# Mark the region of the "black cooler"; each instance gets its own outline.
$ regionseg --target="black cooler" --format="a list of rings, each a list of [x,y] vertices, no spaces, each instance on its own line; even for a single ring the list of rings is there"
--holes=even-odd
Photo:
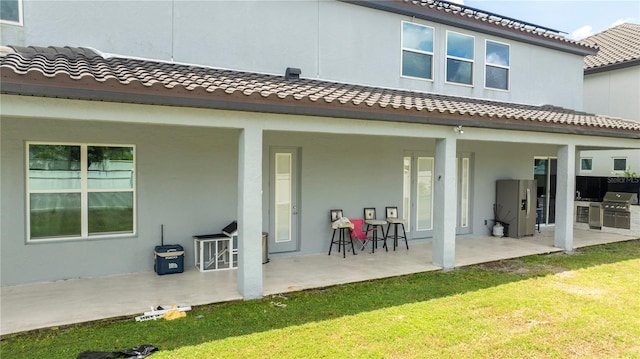
[[[160,246],[156,246],[154,252],[154,257],[155,261],[154,268],[157,274],[160,275],[176,273],[182,273],[184,270],[184,251],[182,245],[162,245]]]

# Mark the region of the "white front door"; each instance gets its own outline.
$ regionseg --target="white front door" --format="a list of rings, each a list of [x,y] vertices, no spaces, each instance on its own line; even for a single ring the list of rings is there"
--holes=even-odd
[[[299,148],[290,148],[279,147],[270,149],[270,207],[269,211],[270,215],[269,236],[269,252],[272,253],[295,251],[299,249],[299,193],[298,189],[299,179]]]

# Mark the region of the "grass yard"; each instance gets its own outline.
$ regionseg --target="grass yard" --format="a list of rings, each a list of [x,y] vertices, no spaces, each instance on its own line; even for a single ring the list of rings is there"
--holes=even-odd
[[[571,255],[561,254],[534,256],[467,267],[447,272],[431,272],[288,294],[284,297],[269,297],[262,300],[223,303],[196,307],[183,319],[136,322],[128,318],[30,332],[3,337],[0,349],[0,358],[75,358],[82,350],[116,351],[150,343],[161,349],[149,358],[409,358],[640,358],[640,240],[584,248]]]

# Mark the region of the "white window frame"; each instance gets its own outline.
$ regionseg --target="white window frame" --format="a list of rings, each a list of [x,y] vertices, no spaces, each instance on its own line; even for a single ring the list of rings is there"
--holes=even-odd
[[[131,237],[137,235],[137,199],[136,158],[137,154],[136,146],[132,144],[119,144],[59,142],[37,141],[29,141],[25,143],[25,174],[26,212],[25,216],[26,222],[26,243],[41,243],[65,241],[83,241],[97,239]],[[31,145],[47,145],[78,146],[81,148],[80,164],[80,188],[76,189],[53,190],[32,190],[30,187],[30,170],[29,166],[30,156],[29,150]],[[30,198],[32,193],[80,193],[81,199],[81,234],[78,236],[63,236],[31,238],[31,203]],[[124,189],[120,188],[98,189],[88,189],[87,148],[92,146],[109,147],[132,147],[134,152],[133,162],[132,187]],[[97,192],[132,192],[132,223],[133,227],[131,232],[122,233],[88,234],[88,194]]]
[[[612,172],[615,173],[620,174],[624,173],[627,169],[628,167],[627,162],[627,157],[612,157],[611,164]],[[624,169],[620,170],[615,169],[615,160],[621,160],[621,159],[625,160],[625,164]]]
[[[444,79],[446,84],[450,84],[469,87],[474,87],[475,81],[474,82],[475,72],[475,40],[475,36],[462,33],[454,31],[447,30],[445,40],[445,66]],[[450,33],[454,33],[460,35],[472,38],[473,40],[473,51],[472,49],[473,58],[471,59],[462,58],[455,56],[450,56],[448,53],[448,38]],[[449,81],[447,77],[448,69],[448,61],[449,59],[467,62],[471,64],[471,84],[456,82]]]
[[[17,22],[8,20],[0,19],[0,24],[6,24],[10,25],[23,26],[23,0],[17,0],[18,4],[18,18],[19,18]]]
[[[430,28],[433,33],[432,43],[433,41],[433,47],[435,50],[436,29],[433,27],[421,24],[411,22],[407,21],[401,21],[401,36],[400,63],[400,76],[403,78],[407,78],[434,82],[434,72],[435,68],[434,61],[435,60],[434,51],[431,52],[413,49],[404,47],[404,24],[406,23],[417,26],[421,27]],[[427,55],[431,56],[431,78],[417,77],[413,76],[403,75],[403,65],[404,51],[407,51],[419,54]]]
[[[580,171],[585,173],[589,173],[593,172],[593,158],[591,157],[580,157]],[[591,160],[591,169],[584,169],[582,165],[583,164],[583,160]]]
[[[510,44],[505,43],[493,40],[485,39],[485,66],[484,81],[484,85],[485,89],[493,90],[498,91],[502,91],[506,92],[510,91],[510,84],[511,86],[510,77],[511,73],[510,69],[511,57],[511,49]],[[488,41],[493,43],[507,46],[509,50],[509,65],[507,66],[496,64],[492,64],[487,62],[487,45]],[[507,87],[506,89],[490,87],[487,86],[487,67],[492,67],[499,68],[507,70]]]

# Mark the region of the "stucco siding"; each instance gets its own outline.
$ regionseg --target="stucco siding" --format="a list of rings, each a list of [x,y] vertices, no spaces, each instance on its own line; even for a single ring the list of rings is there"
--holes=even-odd
[[[635,66],[620,69],[584,75],[584,95],[585,111],[619,117],[636,121],[640,121],[640,66]],[[604,150],[600,151],[582,151],[579,157],[591,159],[593,167],[591,171],[583,171],[579,160],[577,164],[576,173],[582,176],[613,176],[621,174],[613,172],[613,158],[626,158],[627,165],[631,172],[640,173],[640,150]]]
[[[102,0],[97,1],[89,0],[36,1],[24,0],[23,5],[24,26],[0,24],[2,45],[37,46],[78,46],[93,47],[103,51],[121,53],[164,60],[171,60],[172,26],[172,1],[149,1],[117,2]]]
[[[581,93],[583,82],[583,75],[582,71],[583,57],[575,55],[569,55],[537,47],[525,46],[519,51],[514,51],[514,62],[517,70],[512,70],[515,82],[521,86],[520,90],[526,91],[526,100],[513,102],[521,102],[539,105],[549,104],[577,110],[583,110],[583,99]]]
[[[586,75],[584,78],[584,99],[585,103],[584,110],[592,113],[609,115],[637,121],[640,121],[640,66],[635,66],[609,71]]]
[[[237,183],[237,131],[188,127],[134,125],[35,119],[10,119],[2,118],[2,220],[1,239],[2,285],[145,271],[153,271],[153,248],[161,242],[160,225],[164,224],[164,244],[181,244],[186,248],[185,265],[193,264],[192,235],[219,231],[222,227],[235,218]],[[50,141],[54,142],[128,144],[136,144],[137,208],[138,234],[122,238],[92,239],[26,244],[25,171],[25,141]]]
[[[173,49],[174,61],[201,64],[218,67],[283,75],[286,67],[295,67],[302,68],[305,77],[315,77],[318,58],[317,53],[319,10],[320,5],[313,1],[209,1],[175,2]]]

